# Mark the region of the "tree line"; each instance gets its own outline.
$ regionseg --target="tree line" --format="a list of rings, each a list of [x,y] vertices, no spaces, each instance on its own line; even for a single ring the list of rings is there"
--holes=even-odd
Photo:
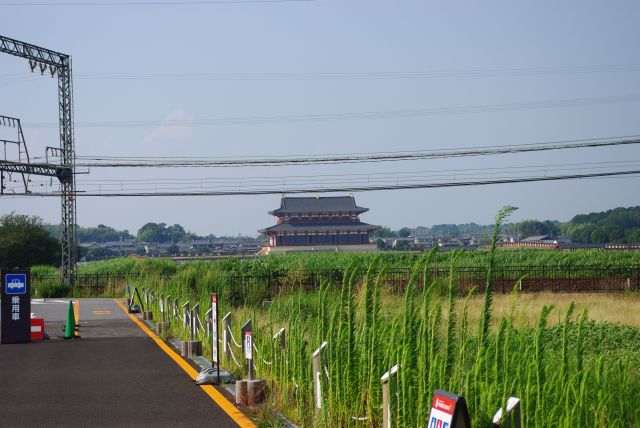
[[[505,225],[504,232],[515,235],[520,239],[538,235],[565,236],[575,243],[593,244],[610,243],[640,243],[640,206],[626,208],[620,207],[608,211],[577,215],[565,223],[549,220],[526,220]],[[39,264],[58,265],[60,258],[60,225],[47,225],[38,217],[12,213],[0,217],[0,267],[26,267]],[[185,230],[180,224],[171,225],[150,222],[141,227],[134,236],[126,230],[118,230],[101,224],[95,227],[77,227],[78,242],[107,242],[134,239],[140,242],[174,243],[202,238]],[[411,228],[405,227],[394,231],[387,227],[383,227],[374,233],[374,237],[407,237],[417,235],[437,237],[461,237],[472,235],[479,239],[492,233],[493,226],[470,223],[461,225],[443,224],[426,227]],[[205,238],[216,238],[213,234]]]
[[[564,236],[576,243],[589,244],[618,243],[622,244],[631,243],[640,243],[640,206],[625,208],[621,207],[606,211],[576,215],[568,222],[563,223],[556,220],[541,220],[530,219],[504,225],[502,232],[520,240],[530,237],[546,235],[554,237]],[[404,227],[397,230],[392,230],[388,227],[383,227],[373,233],[374,238],[396,237],[400,238],[412,236],[428,236],[434,238],[444,238],[473,236],[481,240],[492,233],[494,225],[481,225],[474,223],[466,224],[440,224],[429,227],[421,226],[414,228]]]

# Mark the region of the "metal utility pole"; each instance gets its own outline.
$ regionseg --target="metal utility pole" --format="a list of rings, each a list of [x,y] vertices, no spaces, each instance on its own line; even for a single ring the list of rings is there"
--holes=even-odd
[[[29,64],[32,72],[38,67],[42,75],[48,70],[52,77],[57,73],[58,77],[58,96],[60,147],[60,165],[57,169],[51,165],[26,163],[10,164],[5,163],[0,164],[0,170],[11,171],[19,171],[27,174],[50,175],[56,176],[60,181],[61,193],[62,234],[61,245],[62,255],[61,276],[72,285],[75,281],[75,275],[77,258],[76,245],[76,238],[75,157],[75,147],[73,127],[73,101],[71,56],[67,55],[0,35],[0,51],[29,60]],[[42,174],[42,168],[46,168],[50,174]]]

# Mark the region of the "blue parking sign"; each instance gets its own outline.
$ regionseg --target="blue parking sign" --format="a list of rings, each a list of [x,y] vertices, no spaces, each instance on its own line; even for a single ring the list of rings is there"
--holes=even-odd
[[[8,295],[19,295],[26,294],[27,287],[26,286],[26,274],[6,274],[5,279],[5,293]]]

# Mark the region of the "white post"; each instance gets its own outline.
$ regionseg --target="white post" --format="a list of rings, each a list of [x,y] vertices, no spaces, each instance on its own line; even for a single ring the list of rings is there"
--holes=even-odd
[[[313,375],[314,387],[315,409],[322,409],[322,376],[323,372],[322,355],[327,345],[326,340],[312,355],[312,369]]]
[[[381,377],[382,389],[383,397],[383,408],[382,406],[383,414],[383,428],[392,428],[392,415],[391,402],[392,394],[390,386],[392,380],[397,374],[399,366],[395,365],[387,372]]]

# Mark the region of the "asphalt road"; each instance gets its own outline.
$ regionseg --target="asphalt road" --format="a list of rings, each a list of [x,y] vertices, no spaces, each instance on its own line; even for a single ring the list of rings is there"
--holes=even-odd
[[[68,301],[53,299],[44,302],[32,301],[31,311],[45,319],[45,329],[53,339],[25,344],[0,345],[0,427],[133,427],[237,427],[236,423],[188,377],[186,373],[133,322],[112,299],[80,299],[80,339],[63,340],[56,337],[61,335],[68,307]]]

